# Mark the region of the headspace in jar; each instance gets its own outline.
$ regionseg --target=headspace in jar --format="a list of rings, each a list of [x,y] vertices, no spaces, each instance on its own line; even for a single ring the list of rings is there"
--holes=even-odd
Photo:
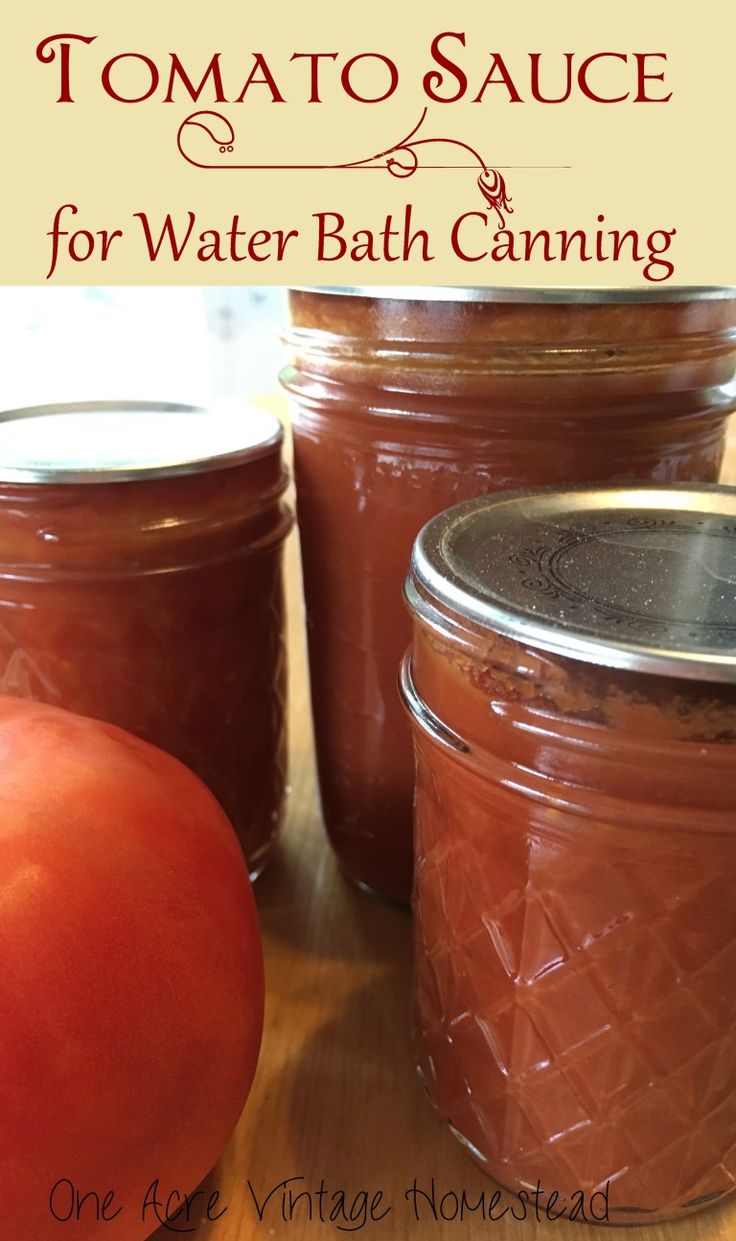
[[[323,811],[330,839],[345,867],[359,880],[389,897],[407,901],[410,891],[413,772],[410,732],[395,693],[396,670],[410,633],[400,591],[415,534],[429,518],[460,500],[506,488],[629,479],[715,481],[719,475],[726,421],[736,396],[730,387],[736,347],[736,291],[664,289],[656,293],[422,288],[292,291],[290,295],[292,365],[282,377],[292,399],[298,510],[303,560],[314,717]]]
[[[252,409],[223,412],[176,404],[105,402],[8,411],[0,415],[0,693],[41,700],[118,724],[173,753],[205,779],[232,820],[254,875],[264,867],[280,824],[285,781],[285,677],[281,547],[292,520],[282,498],[287,479],[281,460],[282,427],[271,415]]]
[[[462,504],[430,522],[416,540],[407,592],[414,623],[413,653],[403,663],[402,689],[413,720],[417,760],[415,905],[418,1030],[422,1073],[439,1110],[485,1170],[515,1192],[537,1185],[569,1204],[603,1194],[611,1224],[680,1216],[729,1194],[736,1183],[736,553],[736,488],[634,488],[516,494]]]

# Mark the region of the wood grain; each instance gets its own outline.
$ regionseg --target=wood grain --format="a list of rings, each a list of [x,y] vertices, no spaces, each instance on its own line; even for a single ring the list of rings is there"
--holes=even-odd
[[[324,839],[316,795],[296,539],[292,537],[287,555],[291,668],[291,791],[287,821],[279,854],[257,885],[267,972],[267,1016],[263,1049],[255,1087],[233,1140],[205,1188],[220,1191],[216,1210],[225,1210],[218,1222],[197,1221],[196,1236],[204,1241],[248,1241],[261,1237],[284,1241],[306,1241],[340,1235],[334,1223],[307,1220],[304,1201],[293,1220],[285,1223],[272,1197],[260,1221],[249,1184],[259,1199],[286,1177],[304,1177],[294,1188],[338,1190],[379,1192],[393,1210],[380,1222],[368,1222],[358,1235],[383,1241],[473,1241],[486,1233],[497,1241],[524,1237],[537,1241],[600,1240],[601,1232],[588,1225],[560,1221],[436,1222],[427,1207],[418,1221],[404,1192],[415,1183],[428,1190],[433,1177],[439,1192],[466,1190],[471,1199],[493,1188],[434,1115],[414,1072],[409,1023],[411,952],[409,915],[357,890],[341,873]],[[674,1224],[628,1228],[628,1241],[728,1241],[736,1235],[735,1201]],[[736,434],[730,444],[725,477],[736,482]],[[161,1229],[156,1240],[173,1235]]]

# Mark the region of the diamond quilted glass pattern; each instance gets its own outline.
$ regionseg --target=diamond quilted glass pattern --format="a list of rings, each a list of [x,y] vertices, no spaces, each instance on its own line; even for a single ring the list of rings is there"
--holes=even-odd
[[[510,1188],[541,1183],[565,1197],[609,1185],[610,1220],[624,1222],[678,1215],[733,1190],[736,1181],[736,858],[711,860],[696,839],[681,856],[664,856],[637,837],[622,843],[605,821],[581,823],[529,807],[520,793],[488,785],[451,753],[419,734],[417,744],[415,928],[421,1069],[436,1105],[484,1168]]]

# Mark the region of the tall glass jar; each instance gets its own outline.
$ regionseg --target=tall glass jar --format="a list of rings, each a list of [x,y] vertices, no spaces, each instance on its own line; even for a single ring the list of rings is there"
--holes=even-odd
[[[224,414],[182,405],[104,403],[11,411],[0,415],[0,693],[35,699],[113,722],[175,754],[208,784],[233,822],[254,877],[267,862],[281,820],[285,782],[285,669],[281,550],[292,520],[282,498],[288,478],[281,461],[282,430],[275,418],[255,410]]]
[[[298,514],[303,559],[313,707],[323,813],[331,842],[347,870],[367,886],[403,902],[410,894],[413,769],[410,736],[395,693],[396,668],[410,636],[400,590],[414,537],[429,518],[460,500],[504,488],[618,479],[715,481],[719,475],[727,415],[736,405],[736,391],[728,387],[736,354],[736,291],[679,289],[649,293],[420,288],[293,290],[290,295],[292,365],[281,377],[292,398]]]
[[[518,1196],[536,1189],[542,1200],[577,1217],[627,1224],[684,1215],[731,1193],[736,1185],[736,690],[736,489],[713,487],[520,493],[460,505],[427,524],[416,542],[407,593],[414,620],[414,645],[401,671],[404,699],[412,718],[417,756],[415,914],[419,1062],[435,1105],[480,1165]]]

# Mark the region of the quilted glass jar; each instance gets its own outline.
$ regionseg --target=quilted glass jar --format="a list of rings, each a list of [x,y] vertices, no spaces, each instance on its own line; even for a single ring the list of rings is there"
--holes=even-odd
[[[414,620],[414,644],[402,670],[403,695],[412,717],[417,758],[415,909],[419,1056],[422,1075],[437,1107],[480,1165],[509,1190],[559,1195],[557,1210],[598,1194],[612,1224],[683,1216],[732,1192],[736,1183],[736,601],[736,489],[634,488],[516,494],[460,505],[427,525],[416,542],[407,594]]]
[[[736,352],[736,296],[733,290],[662,289],[655,292],[417,288],[332,290],[291,290],[289,341],[294,361],[282,378],[291,398],[297,502],[303,564],[312,696],[322,807],[329,838],[345,868],[362,883],[395,900],[408,901],[411,886],[413,766],[410,732],[396,695],[396,669],[411,634],[400,591],[414,539],[426,520],[461,500],[507,488],[618,480],[717,481],[728,415],[736,402],[736,391],[729,386]]]
[[[281,459],[282,430],[277,420],[255,409],[224,413],[182,405],[102,403],[11,411],[0,415],[0,693],[36,699],[115,723],[173,753],[199,774],[219,799],[235,827],[254,876],[263,870],[281,820],[285,783],[285,674],[281,549],[292,520],[282,498],[287,478]]]

